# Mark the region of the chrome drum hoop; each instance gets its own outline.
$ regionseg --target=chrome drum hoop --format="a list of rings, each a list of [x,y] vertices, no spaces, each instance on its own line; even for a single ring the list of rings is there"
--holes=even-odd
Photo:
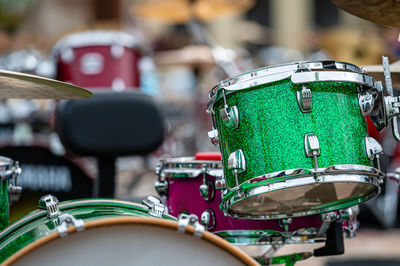
[[[179,158],[163,159],[160,162],[158,173],[161,178],[195,178],[202,174],[206,173],[211,176],[218,177],[223,177],[223,167],[221,161],[205,160],[196,160],[195,157],[183,157]]]
[[[346,208],[363,202],[372,198],[380,194],[381,188],[379,184],[383,182],[384,174],[379,170],[375,168],[361,165],[336,165],[326,168],[318,168],[316,172],[314,169],[296,169],[283,171],[269,174],[251,179],[241,184],[239,189],[235,191],[227,200],[223,200],[220,206],[223,212],[234,218],[241,219],[257,220],[270,219],[282,219],[319,214]],[[375,189],[362,197],[354,200],[336,205],[329,206],[316,209],[309,209],[305,211],[295,211],[289,214],[280,213],[272,214],[264,214],[252,215],[234,212],[231,206],[245,199],[266,193],[307,185],[342,183],[361,183],[374,185]],[[278,181],[267,184],[254,185],[256,183],[267,180],[273,181],[276,176],[280,177]],[[243,189],[244,184],[253,185],[251,188]],[[223,197],[228,191],[225,190]]]
[[[262,68],[247,72],[220,82],[209,91],[209,101],[207,107],[208,112],[213,112],[213,106],[217,98],[219,90],[226,90],[225,95],[236,91],[286,79],[291,77],[291,81],[298,84],[313,82],[332,81],[352,82],[358,84],[370,87],[374,87],[375,80],[370,76],[361,68],[355,65],[349,63],[329,60],[327,61],[306,61],[267,67]],[[314,76],[313,72],[318,72],[317,77]],[[323,79],[318,78],[322,75]]]

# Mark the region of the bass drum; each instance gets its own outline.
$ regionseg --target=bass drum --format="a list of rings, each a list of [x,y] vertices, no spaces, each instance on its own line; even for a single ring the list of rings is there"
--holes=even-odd
[[[256,265],[257,263],[243,252],[232,246],[224,240],[208,232],[203,232],[200,238],[196,236],[194,227],[188,225],[184,233],[177,232],[179,222],[172,216],[163,213],[162,218],[152,218],[148,207],[135,203],[117,200],[91,199],[65,202],[58,205],[60,213],[56,214],[57,207],[48,209],[55,211],[38,210],[31,213],[13,224],[0,233],[0,263],[18,265],[79,265],[83,263],[87,265],[189,265]],[[46,202],[56,202],[56,198],[47,196]]]

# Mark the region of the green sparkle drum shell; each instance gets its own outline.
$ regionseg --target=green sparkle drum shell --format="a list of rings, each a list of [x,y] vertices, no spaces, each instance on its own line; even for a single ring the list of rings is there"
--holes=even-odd
[[[13,161],[12,159],[6,157],[0,156],[0,230],[4,229],[9,223],[9,210],[11,202],[10,196],[11,192],[10,191],[10,180],[14,181],[11,184],[16,185],[16,177],[20,174],[20,169],[18,163]]]
[[[357,96],[363,88],[359,83],[336,81],[321,81],[306,84],[312,95],[312,112],[302,112],[299,107],[298,94],[303,88],[302,84],[294,84],[291,79],[294,71],[284,78],[263,84],[229,91],[230,80],[227,86],[221,84],[219,89],[213,89],[215,94],[209,105],[218,134],[227,190],[224,193],[222,209],[233,217],[249,219],[270,219],[291,217],[315,214],[345,208],[357,204],[377,195],[380,191],[379,182],[383,175],[379,170],[373,167],[373,163],[367,156],[365,139],[368,135],[365,118],[361,114]],[[321,152],[317,159],[319,170],[315,169],[314,158],[306,156],[305,145],[305,136],[308,132],[317,135]],[[232,170],[228,168],[228,157],[237,150],[243,150],[246,167],[245,171],[238,173],[238,185]],[[224,96],[225,93],[227,107],[236,106],[238,111],[238,125],[235,129],[224,123],[219,111],[225,107]],[[240,78],[233,78],[233,83],[240,83]]]
[[[47,217],[47,211],[43,210],[36,210],[18,220],[2,231],[0,233],[0,263],[4,262],[7,258],[28,245],[52,233],[57,231],[58,224],[51,219]],[[128,201],[101,199],[89,199],[87,200],[78,200],[62,202],[59,206],[61,212],[73,215],[77,219],[81,219],[85,222],[97,220],[104,218],[121,217],[150,217],[149,210],[146,206]],[[162,218],[175,221],[177,219],[170,215],[164,214]]]

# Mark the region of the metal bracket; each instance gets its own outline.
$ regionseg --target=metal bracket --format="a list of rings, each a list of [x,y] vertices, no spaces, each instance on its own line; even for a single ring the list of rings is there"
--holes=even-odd
[[[67,236],[68,234],[68,230],[67,230],[70,225],[74,226],[78,232],[82,231],[85,229],[84,222],[82,219],[76,219],[73,215],[64,213],[66,214],[62,214],[58,217],[60,225],[57,228],[57,230],[60,236],[63,237]]]
[[[318,168],[318,164],[317,157],[320,156],[320,147],[319,142],[317,136],[313,133],[306,133],[304,138],[305,152],[307,157],[314,157],[315,168],[316,172]]]
[[[378,141],[371,137],[365,137],[365,148],[368,159],[372,160],[375,162],[376,168],[380,169],[379,156],[383,153],[383,149],[381,145],[380,145]]]
[[[219,190],[224,189],[226,188],[226,184],[225,180],[223,176],[219,177],[217,177],[215,183],[216,189]]]
[[[164,197],[168,196],[168,184],[167,180],[157,180],[154,185],[155,187],[155,189],[159,196]]]
[[[149,215],[154,217],[161,218],[166,210],[166,206],[165,205],[161,203],[161,200],[153,196],[147,196],[143,201],[142,199],[142,203],[148,207],[149,207]]]
[[[233,130],[239,127],[239,114],[238,109],[236,105],[234,106],[229,107],[226,99],[225,92],[223,89],[223,96],[224,104],[224,108],[220,110],[220,114],[224,124],[229,128],[233,129]]]
[[[11,171],[12,171],[11,178],[11,180],[14,182],[9,184],[9,192],[10,204],[11,204],[18,201],[21,195],[22,191],[22,187],[18,185],[18,177],[21,173],[21,169],[18,161],[14,161]]]
[[[246,171],[246,162],[243,150],[239,149],[230,154],[228,158],[228,168],[229,170],[233,170],[233,175],[234,173],[236,185],[232,190],[237,190],[239,186],[238,175],[239,174]]]
[[[301,91],[297,91],[296,93],[298,105],[302,113],[310,113],[312,110],[312,93],[310,89],[306,88],[306,87],[303,83],[302,88],[302,90]]]
[[[58,200],[54,195],[49,194],[40,198],[39,202],[38,203],[38,208],[47,210],[47,214],[49,218],[53,218],[57,217],[61,215],[61,212],[58,206],[59,201]]]
[[[372,94],[366,93],[368,94],[360,95],[359,94],[358,100],[361,113],[363,117],[365,117],[371,113],[374,107],[374,98]]]
[[[205,227],[198,222],[198,217],[194,214],[192,214],[188,215],[183,213],[178,216],[178,223],[177,232],[180,233],[184,233],[189,225],[194,226],[195,230],[194,234],[192,235],[196,238],[201,238],[204,231],[205,231]]]
[[[216,225],[216,216],[214,211],[212,210],[214,209],[207,209],[201,214],[200,223],[206,228],[204,229],[210,230],[214,229]]]
[[[212,129],[212,130],[208,132],[208,136],[212,144],[216,146],[219,146],[219,140],[218,131],[216,129]]]

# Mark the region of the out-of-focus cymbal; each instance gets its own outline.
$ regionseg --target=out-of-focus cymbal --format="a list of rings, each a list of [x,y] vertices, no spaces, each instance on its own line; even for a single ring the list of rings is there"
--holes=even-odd
[[[155,64],[160,66],[167,65],[176,65],[197,66],[202,66],[204,67],[209,66],[213,66],[215,63],[212,53],[211,49],[207,46],[197,45],[190,45],[192,46],[187,46],[181,49],[167,51],[155,52],[154,57]]]
[[[240,13],[245,12],[254,6],[255,0],[199,0],[195,1],[185,0],[165,0],[161,1],[157,0],[146,0],[134,4],[132,8],[132,13],[143,18],[160,20],[164,22],[173,23],[184,23],[195,18],[204,21],[208,21],[220,16],[240,14]]]
[[[384,25],[396,27],[400,27],[400,1],[386,0],[331,0],[335,5],[343,10],[356,16],[367,20],[376,23]]]
[[[368,65],[362,67],[367,71],[369,75],[373,77],[377,80],[384,82],[385,79],[382,65]],[[389,66],[391,74],[392,82],[393,86],[397,89],[400,89],[400,61],[398,61],[393,63]]]
[[[4,70],[0,70],[0,98],[13,98],[36,99],[75,99],[91,97],[94,94],[84,89],[74,85],[50,79],[28,74]]]

